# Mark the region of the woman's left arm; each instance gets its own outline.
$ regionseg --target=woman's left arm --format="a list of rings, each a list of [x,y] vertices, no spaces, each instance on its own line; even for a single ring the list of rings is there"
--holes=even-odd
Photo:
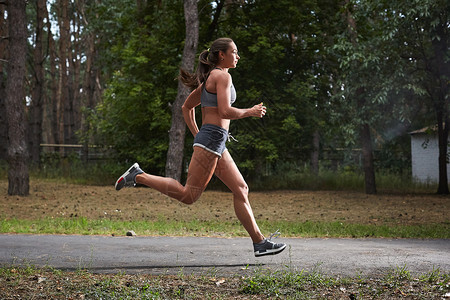
[[[201,85],[193,91],[191,93],[187,98],[184,103],[182,107],[183,116],[186,124],[195,138],[196,135],[199,131],[196,121],[195,116],[195,107],[199,105],[201,101],[201,90],[202,85]]]

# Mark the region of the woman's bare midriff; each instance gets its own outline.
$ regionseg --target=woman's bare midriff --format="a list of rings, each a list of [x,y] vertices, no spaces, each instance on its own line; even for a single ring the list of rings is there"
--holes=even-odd
[[[214,107],[203,107],[202,110],[202,124],[212,124],[223,128],[227,130],[228,132],[229,128],[230,120],[221,118],[218,111],[218,108]]]

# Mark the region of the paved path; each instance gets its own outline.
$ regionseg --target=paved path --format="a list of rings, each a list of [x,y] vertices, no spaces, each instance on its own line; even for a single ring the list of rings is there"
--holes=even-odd
[[[422,274],[437,268],[442,272],[450,272],[450,240],[386,239],[347,239],[297,238],[278,238],[289,245],[287,249],[279,255],[255,258],[253,254],[251,241],[247,238],[158,237],[125,237],[58,235],[22,235],[0,234],[0,266],[22,265],[49,266],[60,269],[73,271],[84,268],[96,273],[109,273],[124,272],[128,274],[140,273],[153,274],[176,274],[180,272],[187,274],[219,274],[223,276],[234,274],[248,274],[257,268],[284,269],[290,267],[297,270],[316,271],[330,275],[354,276],[359,275],[375,275],[400,267],[406,267],[412,274]]]

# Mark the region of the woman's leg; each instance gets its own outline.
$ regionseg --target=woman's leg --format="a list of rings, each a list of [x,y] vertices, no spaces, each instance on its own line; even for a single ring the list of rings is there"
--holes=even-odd
[[[217,165],[218,156],[206,150],[199,147],[194,147],[194,151],[191,160],[188,171],[187,182],[184,186],[174,179],[166,177],[157,176],[143,173],[136,176],[136,183],[143,184],[157,190],[162,193],[176,199],[185,204],[193,204],[200,196],[205,189],[211,178]]]
[[[228,151],[227,149],[222,155],[222,158],[218,161],[215,173],[216,176],[232,191],[234,199],[234,207],[236,215],[252,239],[253,243],[259,243],[265,238],[261,233],[254,217],[252,209],[248,199],[248,187],[242,175]]]

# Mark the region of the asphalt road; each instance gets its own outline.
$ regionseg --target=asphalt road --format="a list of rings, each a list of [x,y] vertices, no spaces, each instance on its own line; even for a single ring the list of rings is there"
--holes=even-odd
[[[114,273],[123,272],[127,274],[143,273],[148,274],[211,274],[225,276],[235,274],[246,274],[260,268],[276,270],[291,268],[310,272],[318,271],[323,274],[349,276],[366,275],[371,276],[382,275],[388,270],[406,267],[412,274],[420,274],[429,272],[439,268],[441,272],[450,272],[450,240],[386,239],[280,238],[276,240],[288,243],[287,249],[278,255],[255,258],[250,238],[164,237],[132,237],[53,235],[28,235],[0,234],[0,266],[32,265],[40,267],[53,267],[59,269],[72,271],[87,269],[95,273]]]

